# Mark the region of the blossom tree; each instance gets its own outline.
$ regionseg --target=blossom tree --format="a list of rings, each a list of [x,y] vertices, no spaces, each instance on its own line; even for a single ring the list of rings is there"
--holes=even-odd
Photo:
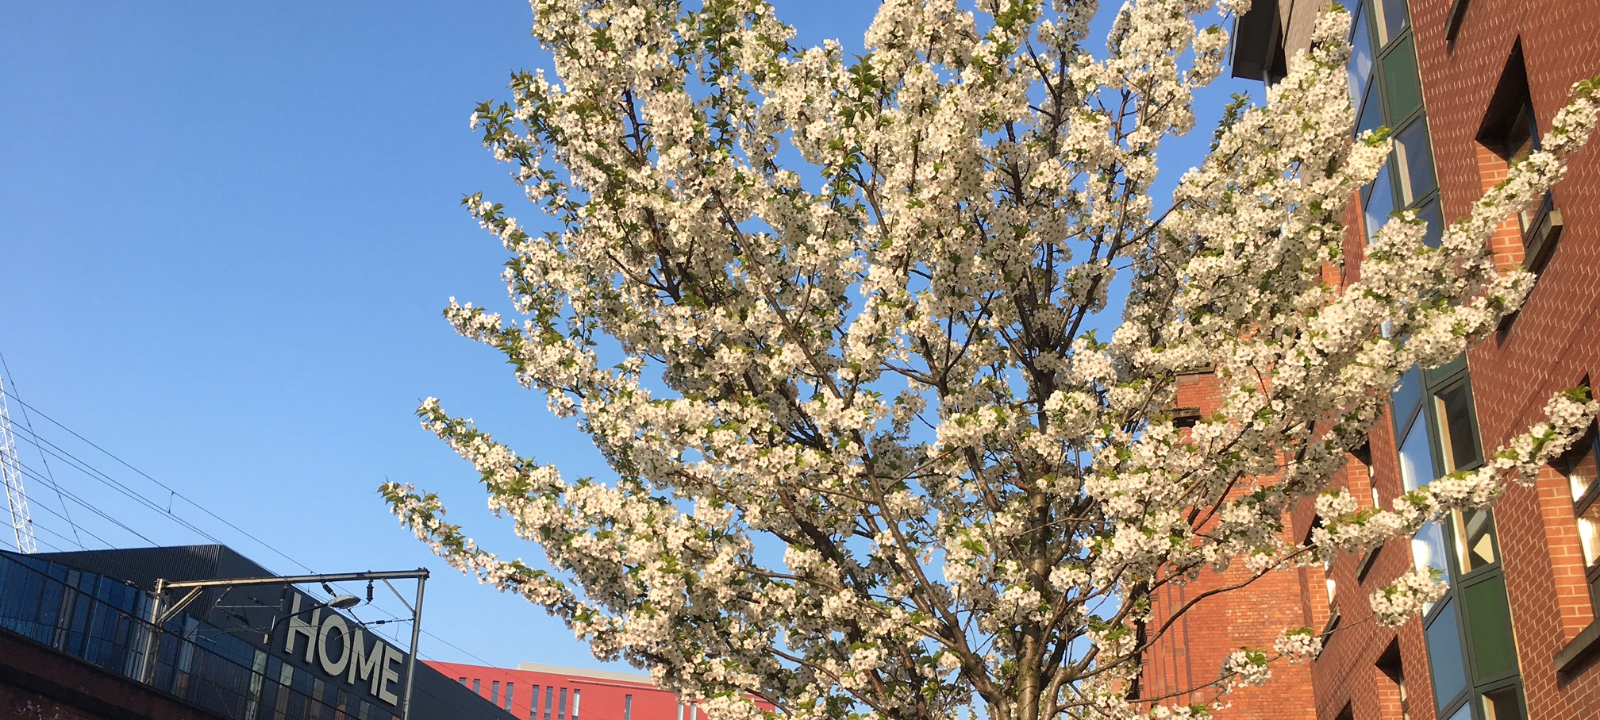
[[[1482,506],[1566,446],[1597,407],[1577,391],[1551,400],[1548,420],[1515,439],[1481,469],[1436,480],[1384,509],[1363,509],[1328,484],[1377,419],[1403,370],[1449,362],[1517,308],[1533,282],[1526,271],[1497,272],[1486,243],[1500,219],[1544,193],[1596,124],[1591,85],[1579,85],[1542,145],[1431,248],[1414,214],[1392,218],[1366,247],[1358,283],[1330,286],[1328,269],[1341,267],[1345,208],[1391,152],[1385,132],[1355,136],[1346,78],[1348,15],[1332,7],[1262,106],[1231,105],[1206,159],[1159,205],[1150,193],[1161,143],[1193,129],[1193,93],[1220,76],[1228,33],[1204,20],[1246,10],[1249,0],[1131,0],[1118,11],[1102,51],[1085,44],[1094,0],[885,0],[853,60],[834,43],[801,49],[765,0],[534,0],[534,33],[552,55],[555,75],[515,74],[509,103],[480,105],[472,122],[545,216],[535,230],[477,194],[465,203],[512,255],[503,274],[520,319],[453,301],[444,314],[460,333],[502,350],[520,379],[594,440],[616,477],[571,479],[425,401],[422,422],[482,472],[491,508],[542,549],[550,571],[488,553],[447,521],[438,496],[391,483],[382,490],[397,516],[454,565],[557,614],[604,659],[626,659],[720,718],[947,718],[977,710],[993,720],[1205,715],[1172,699],[1129,697],[1142,651],[1159,637],[1150,593],[1237,564],[1255,576],[1399,537],[1453,509]],[[1265,681],[1273,664],[1314,653],[1320,638],[1289,627],[1273,647],[1241,650],[1220,670],[1215,689]],[[1219,409],[1187,428],[1172,421],[1177,375],[1213,371],[1223,391]],[[1374,596],[1382,621],[1400,623],[1440,591],[1434,578],[1409,574]],[[1283,516],[1298,501],[1315,502],[1324,523],[1308,544],[1287,542]]]

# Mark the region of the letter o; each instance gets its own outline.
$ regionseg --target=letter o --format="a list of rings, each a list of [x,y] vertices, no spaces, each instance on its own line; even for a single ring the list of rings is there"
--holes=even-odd
[[[327,674],[337,677],[343,673],[350,661],[351,649],[351,637],[348,625],[340,615],[330,614],[323,621],[318,633],[318,652],[320,665]],[[336,662],[331,661],[328,643],[330,631],[336,628],[339,630],[342,647],[340,651]]]

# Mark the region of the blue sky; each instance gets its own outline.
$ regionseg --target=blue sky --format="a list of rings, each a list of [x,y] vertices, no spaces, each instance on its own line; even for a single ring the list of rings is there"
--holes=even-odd
[[[541,397],[519,389],[498,352],[457,337],[438,314],[448,297],[504,306],[500,248],[457,204],[463,193],[481,191],[516,208],[517,192],[467,127],[475,102],[504,96],[509,71],[542,65],[525,1],[472,3],[7,3],[0,6],[0,351],[13,373],[5,379],[29,404],[275,548],[268,550],[35,415],[28,418],[41,436],[61,447],[52,459],[23,442],[22,462],[154,543],[204,543],[206,538],[69,465],[68,454],[280,573],[300,571],[285,555],[321,572],[427,566],[435,570],[427,602],[425,656],[460,662],[599,665],[562,625],[520,599],[503,596],[449,570],[399,527],[374,492],[385,478],[444,493],[453,517],[503,555],[539,556],[486,514],[473,470],[420,428],[412,413],[421,398],[435,396],[527,454],[558,463],[567,475],[609,476],[597,452],[569,423],[549,417]],[[112,546],[138,546],[145,540],[30,479],[40,539],[65,550],[74,547],[64,514]],[[873,3],[778,2],[806,44],[832,37],[858,49]],[[1251,83],[1223,80],[1201,100],[1202,122],[1185,151],[1165,155],[1166,180],[1197,160],[1227,94],[1251,89]],[[105,546],[80,532],[85,547]]]

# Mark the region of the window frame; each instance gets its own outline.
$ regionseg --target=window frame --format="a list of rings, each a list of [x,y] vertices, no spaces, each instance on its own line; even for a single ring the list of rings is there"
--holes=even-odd
[[[1358,190],[1362,228],[1368,242],[1379,228],[1367,226],[1367,208],[1382,179],[1387,179],[1392,209],[1390,215],[1410,210],[1422,218],[1422,209],[1433,203],[1437,208],[1440,194],[1436,157],[1432,150],[1432,133],[1427,121],[1425,99],[1419,96],[1417,105],[1403,116],[1395,117],[1389,101],[1388,81],[1383,71],[1387,58],[1401,50],[1409,38],[1413,66],[1417,65],[1414,23],[1410,17],[1409,2],[1405,3],[1408,16],[1405,26],[1386,43],[1380,45],[1381,38],[1376,15],[1372,7],[1377,0],[1356,0],[1349,39],[1355,43],[1355,32],[1364,27],[1372,60],[1362,97],[1353,101],[1357,124],[1370,103],[1377,101],[1381,126],[1389,129],[1389,137],[1394,138],[1410,130],[1419,122],[1426,139],[1429,169],[1434,179],[1431,189],[1415,196],[1408,204],[1402,184],[1410,181],[1399,176],[1399,148],[1392,149],[1380,170],[1380,177]],[[1441,226],[1432,230],[1429,237],[1442,233],[1442,208],[1439,216]]]
[[[1467,705],[1471,705],[1468,715],[1475,720],[1485,720],[1482,697],[1487,693],[1514,686],[1526,718],[1526,698],[1522,688],[1519,662],[1512,662],[1510,669],[1480,677],[1477,671],[1477,651],[1467,599],[1470,590],[1486,583],[1496,584],[1502,596],[1506,591],[1501,551],[1496,520],[1491,509],[1484,508],[1489,525],[1486,529],[1494,556],[1493,561],[1468,571],[1462,565],[1460,533],[1465,521],[1464,515],[1457,511],[1437,521],[1441,535],[1448,590],[1421,615],[1424,634],[1448,613],[1455,625],[1456,638],[1464,663],[1465,687],[1450,698],[1438,698],[1431,682],[1429,687],[1437,717],[1453,717]],[[1442,433],[1448,432],[1447,418],[1441,417],[1437,394],[1463,384],[1467,393],[1466,412],[1477,451],[1471,462],[1455,466],[1452,471],[1470,471],[1482,466],[1484,458],[1469,369],[1464,354],[1433,370],[1420,369],[1414,377],[1418,383],[1414,410],[1406,410],[1407,417],[1401,419],[1395,410],[1395,449],[1398,456],[1402,439],[1421,424],[1435,476],[1429,482],[1448,475]],[[1426,654],[1431,678],[1435,671],[1435,660],[1431,648]]]
[[[1590,427],[1579,441],[1562,456],[1563,473],[1570,484],[1574,462],[1576,458],[1581,456],[1584,449],[1594,457],[1598,468],[1600,465],[1600,425],[1592,421]],[[1590,596],[1592,609],[1596,616],[1600,618],[1600,552],[1592,563],[1585,558],[1585,582]],[[1575,526],[1579,519],[1600,501],[1600,477],[1597,477],[1579,498],[1573,499],[1573,521]],[[1580,558],[1583,553],[1580,547]]]

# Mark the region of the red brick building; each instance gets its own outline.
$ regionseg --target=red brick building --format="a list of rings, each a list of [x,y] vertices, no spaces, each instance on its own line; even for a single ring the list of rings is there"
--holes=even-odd
[[[1149,654],[1142,690],[1210,680],[1228,648],[1262,643],[1272,629],[1302,624],[1333,632],[1308,672],[1276,677],[1268,689],[1278,706],[1243,695],[1223,718],[1314,717],[1324,720],[1484,720],[1600,718],[1600,481],[1595,480],[1600,444],[1592,431],[1566,458],[1544,469],[1534,487],[1512,487],[1491,510],[1455,515],[1373,552],[1295,573],[1199,609]],[[1366,236],[1396,210],[1411,210],[1431,224],[1436,239],[1444,218],[1461,218],[1483,191],[1503,178],[1508,162],[1537,147],[1574,82],[1600,75],[1600,0],[1341,0],[1353,18],[1350,76],[1360,130],[1388,126],[1397,145],[1390,163],[1347,214],[1345,282],[1357,281]],[[1540,420],[1545,401],[1564,388],[1589,385],[1600,372],[1600,149],[1590,148],[1573,157],[1567,177],[1540,204],[1506,219],[1492,245],[1502,266],[1525,265],[1539,277],[1526,305],[1490,339],[1443,368],[1410,371],[1393,394],[1390,411],[1337,480],[1365,503],[1383,504],[1446,473],[1474,467],[1515,433]],[[1260,0],[1236,27],[1234,74],[1273,82],[1285,72],[1284,59],[1303,46],[1320,0]],[[1421,617],[1391,631],[1370,622],[1369,595],[1413,566],[1443,571],[1451,589]],[[1302,538],[1312,530],[1312,508],[1296,510],[1290,531]],[[1227,578],[1211,577],[1183,592],[1195,592]]]
[[[706,713],[692,703],[682,702],[676,694],[656,688],[648,674],[594,670],[522,663],[515,669],[426,661],[428,665],[500,707],[519,720],[679,720],[706,720]]]

